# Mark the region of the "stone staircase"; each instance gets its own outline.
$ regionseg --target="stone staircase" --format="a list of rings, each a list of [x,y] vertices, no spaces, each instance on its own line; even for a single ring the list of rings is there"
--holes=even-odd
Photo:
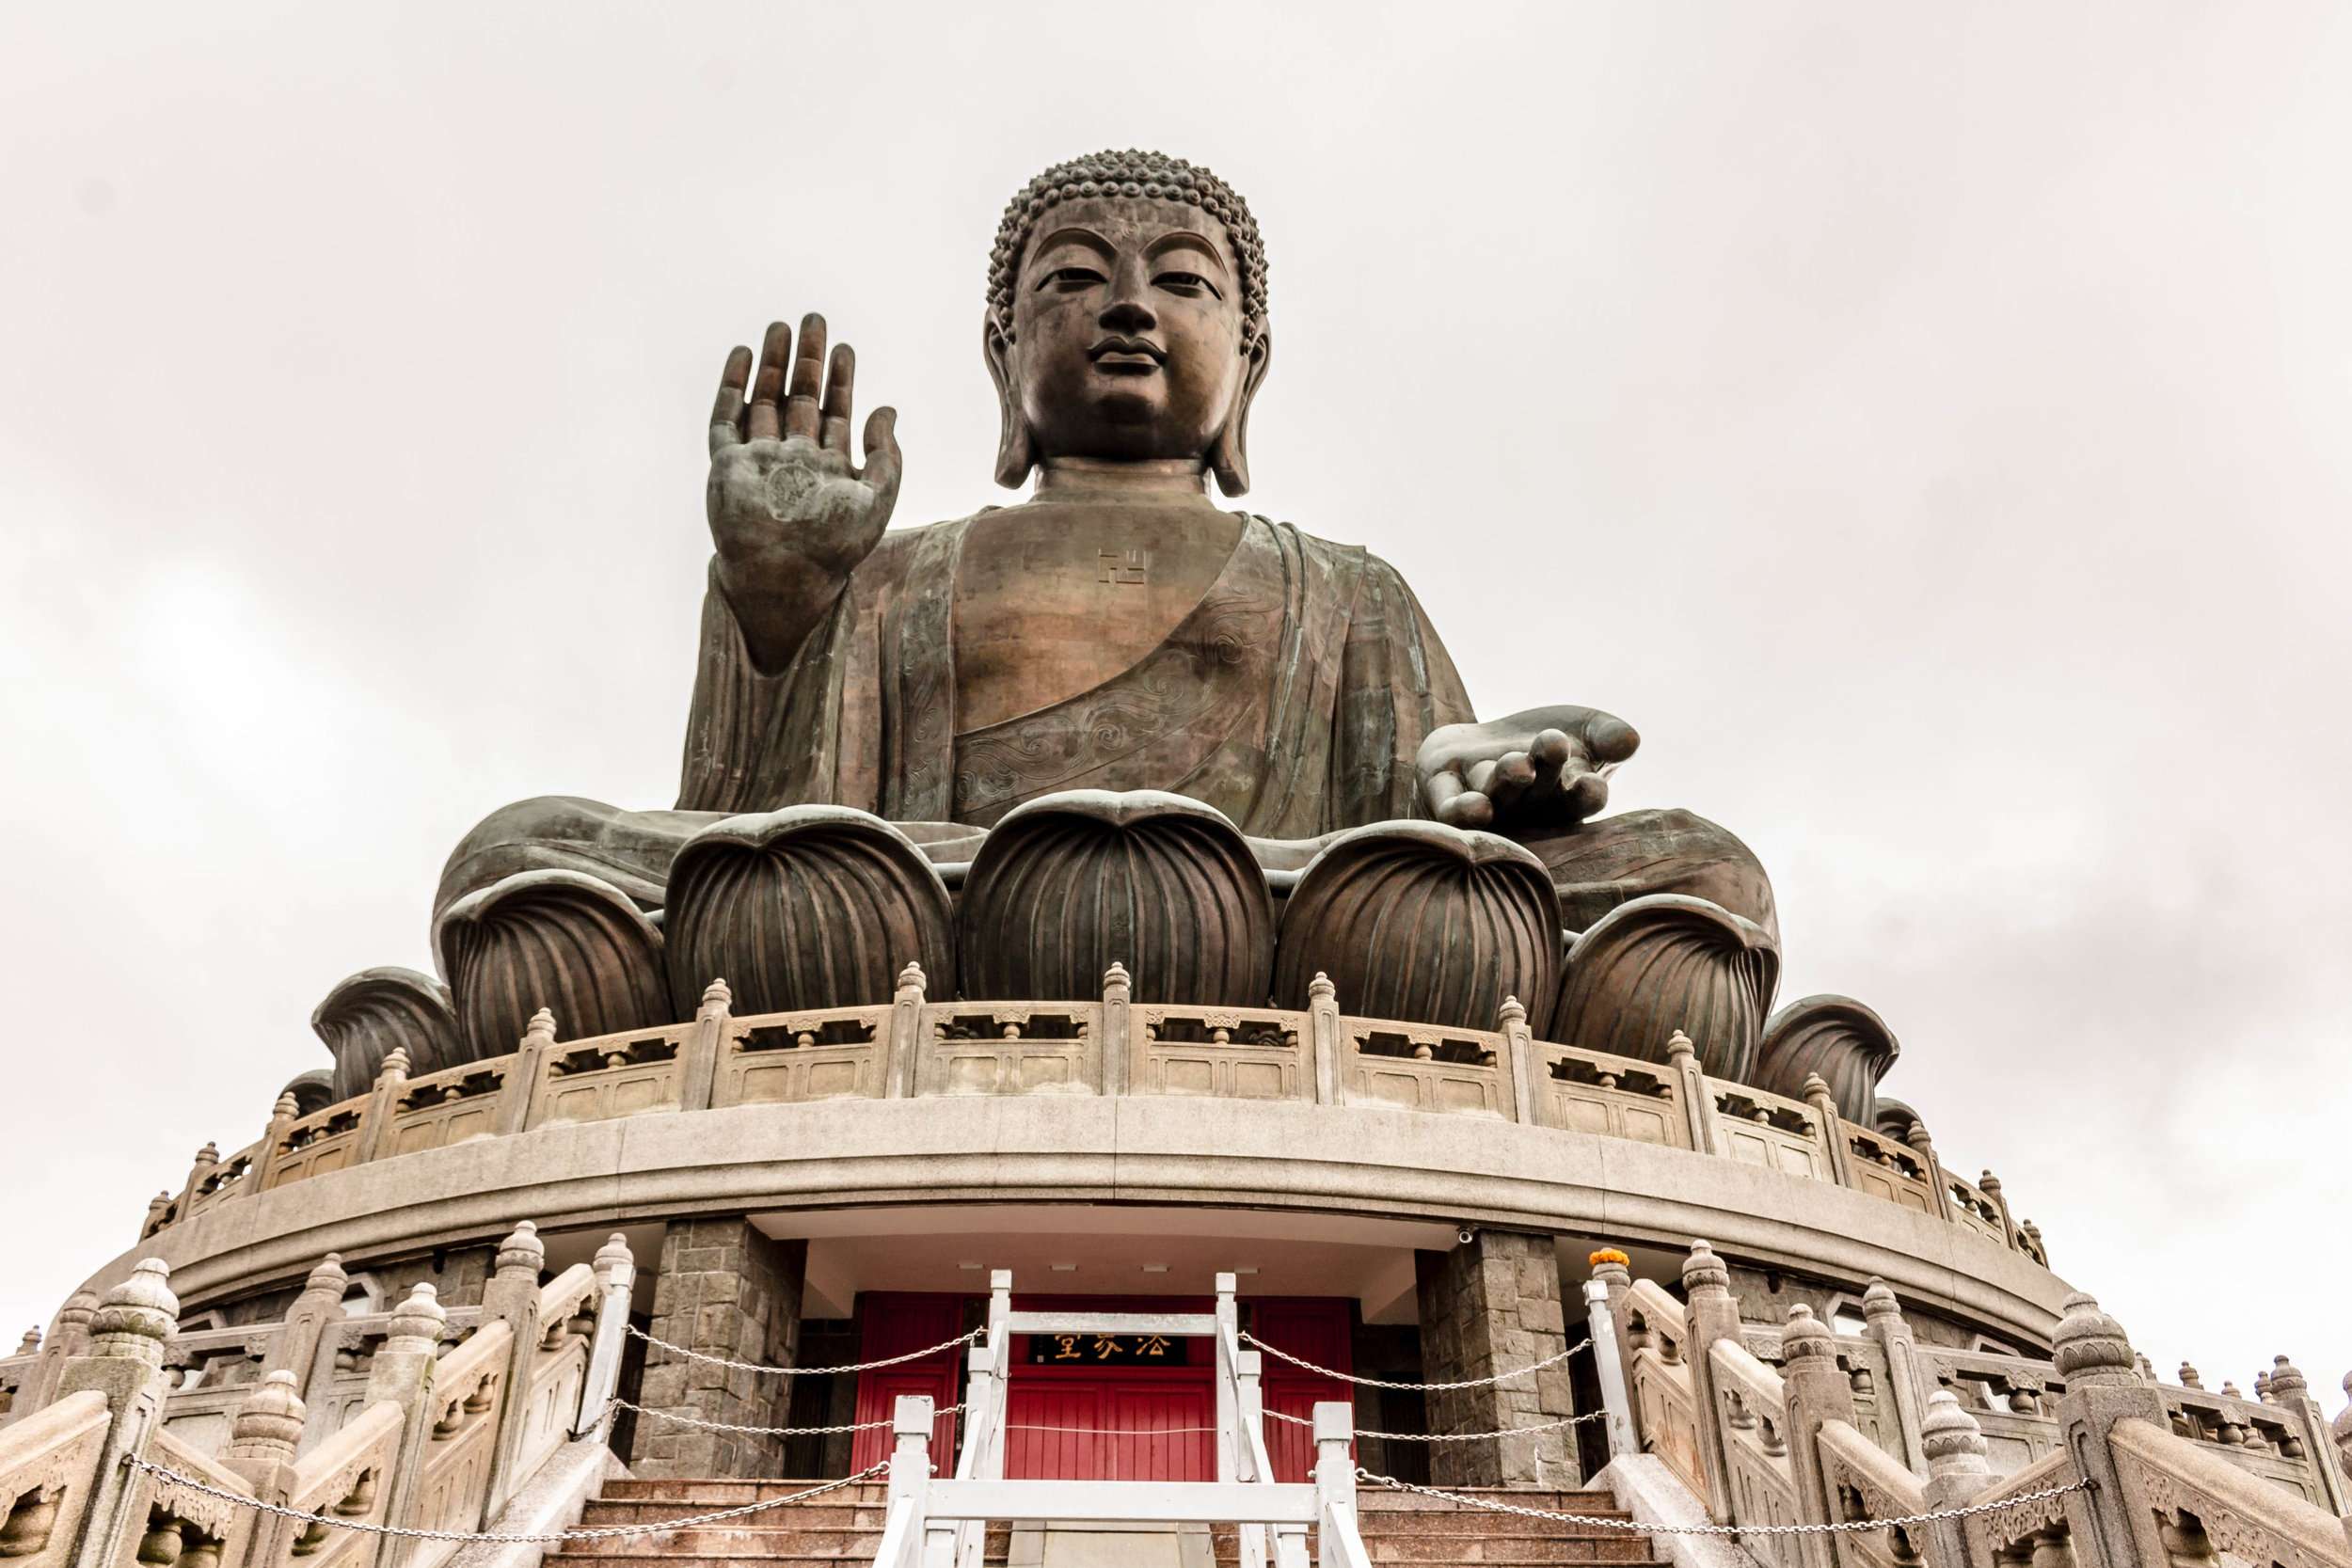
[[[885,1487],[878,1480],[719,1526],[615,1541],[575,1543],[547,1556],[548,1568],[646,1568],[684,1562],[698,1568],[834,1568],[874,1560],[885,1522]],[[1373,1562],[1457,1568],[1484,1564],[1649,1564],[1659,1561],[1645,1537],[1466,1509],[1434,1499],[1368,1488],[1359,1494],[1359,1523]],[[587,1507],[581,1525],[588,1528],[652,1522],[746,1504],[804,1489],[813,1482],[787,1481],[613,1480]],[[1463,1495],[1611,1518],[1626,1518],[1608,1493],[1462,1488]],[[1238,1564],[1236,1531],[1220,1526],[1210,1536],[1216,1568]],[[1007,1563],[1011,1527],[997,1522],[989,1530],[984,1560],[993,1566]]]

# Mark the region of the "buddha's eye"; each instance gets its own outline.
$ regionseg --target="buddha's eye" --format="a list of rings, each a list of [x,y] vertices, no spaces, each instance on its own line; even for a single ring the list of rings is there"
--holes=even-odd
[[[1155,285],[1184,294],[1206,294],[1213,297],[1221,297],[1214,284],[1201,275],[1181,271],[1160,273],[1154,279]]]
[[[1063,290],[1076,290],[1098,285],[1104,281],[1104,276],[1094,269],[1083,266],[1066,266],[1050,271],[1041,282],[1040,289],[1051,286]]]

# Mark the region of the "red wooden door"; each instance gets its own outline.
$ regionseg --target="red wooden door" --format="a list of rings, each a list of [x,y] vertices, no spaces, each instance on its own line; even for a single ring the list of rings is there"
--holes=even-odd
[[[860,1300],[862,1321],[860,1362],[882,1359],[945,1341],[963,1327],[967,1296],[905,1292],[869,1292]],[[929,1395],[940,1410],[958,1402],[964,1375],[962,1346],[913,1361],[859,1374],[854,1421],[889,1421],[899,1396]],[[852,1470],[860,1470],[889,1456],[893,1447],[892,1433],[884,1427],[863,1427],[853,1434]],[[942,1416],[933,1426],[933,1453],[943,1474],[950,1469],[958,1430],[955,1417]]]

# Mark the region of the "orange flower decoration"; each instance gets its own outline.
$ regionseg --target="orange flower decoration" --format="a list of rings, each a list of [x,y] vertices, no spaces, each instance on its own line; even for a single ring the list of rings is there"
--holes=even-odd
[[[1601,1248],[1588,1255],[1588,1265],[1597,1268],[1605,1264],[1629,1265],[1630,1260],[1627,1253],[1613,1248]]]

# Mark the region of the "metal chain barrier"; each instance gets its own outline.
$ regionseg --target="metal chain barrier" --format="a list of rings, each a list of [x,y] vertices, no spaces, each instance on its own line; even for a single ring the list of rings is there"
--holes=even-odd
[[[697,1352],[652,1336],[631,1324],[625,1325],[628,1335],[685,1358],[736,1370],[741,1370],[779,1376],[818,1375],[864,1371],[922,1359],[981,1339],[987,1331],[984,1325],[931,1347],[859,1364],[831,1367],[783,1367],[736,1360]]]
[[[1359,1481],[1394,1490],[1431,1497],[1483,1511],[1645,1535],[1679,1535],[1725,1537],[1857,1533],[1890,1528],[1906,1528],[2004,1511],[2090,1489],[2084,1480],[2017,1496],[1917,1514],[1822,1524],[1757,1525],[1675,1525],[1578,1514],[1488,1500],[1401,1481],[1359,1467],[1355,1473]]]
[[[1264,1342],[1247,1331],[1240,1331],[1238,1338],[1261,1351],[1317,1374],[1361,1386],[1406,1391],[1443,1391],[1491,1386],[1536,1371],[1565,1360],[1588,1348],[1592,1342],[1589,1337],[1555,1354],[1529,1366],[1486,1377],[1436,1383],[1386,1381],[1357,1376],[1318,1366]]]
[[[1113,1436],[1152,1437],[1184,1434],[1214,1434],[1220,1429],[1210,1426],[1192,1426],[1158,1429],[1108,1429],[1051,1425],[1013,1423],[1003,1427],[1005,1431]]]
[[[217,1487],[127,1452],[121,1463],[187,1490],[298,1523],[326,1526],[376,1536],[444,1542],[540,1544],[650,1535],[739,1518],[799,1502],[885,1475],[890,1461],[882,1460],[852,1475],[792,1494],[708,1513],[659,1522],[545,1533],[480,1532],[389,1527],[299,1511]]]
[[[1430,1443],[1503,1439],[1579,1425],[1606,1418],[1606,1410],[1597,1410],[1547,1422],[1503,1431],[1463,1433],[1411,1433],[1384,1432],[1368,1429],[1352,1429],[1354,1436],[1391,1441]],[[1261,1413],[1268,1418],[1302,1427],[1312,1427],[1312,1419],[1268,1409]]]
[[[739,1424],[712,1421],[638,1404],[615,1396],[609,1399],[610,1405],[630,1410],[663,1421],[707,1431],[781,1436],[827,1434],[890,1428],[894,1418],[885,1418],[861,1422],[832,1425],[800,1427]],[[934,1420],[964,1412],[966,1403],[935,1408]]]

